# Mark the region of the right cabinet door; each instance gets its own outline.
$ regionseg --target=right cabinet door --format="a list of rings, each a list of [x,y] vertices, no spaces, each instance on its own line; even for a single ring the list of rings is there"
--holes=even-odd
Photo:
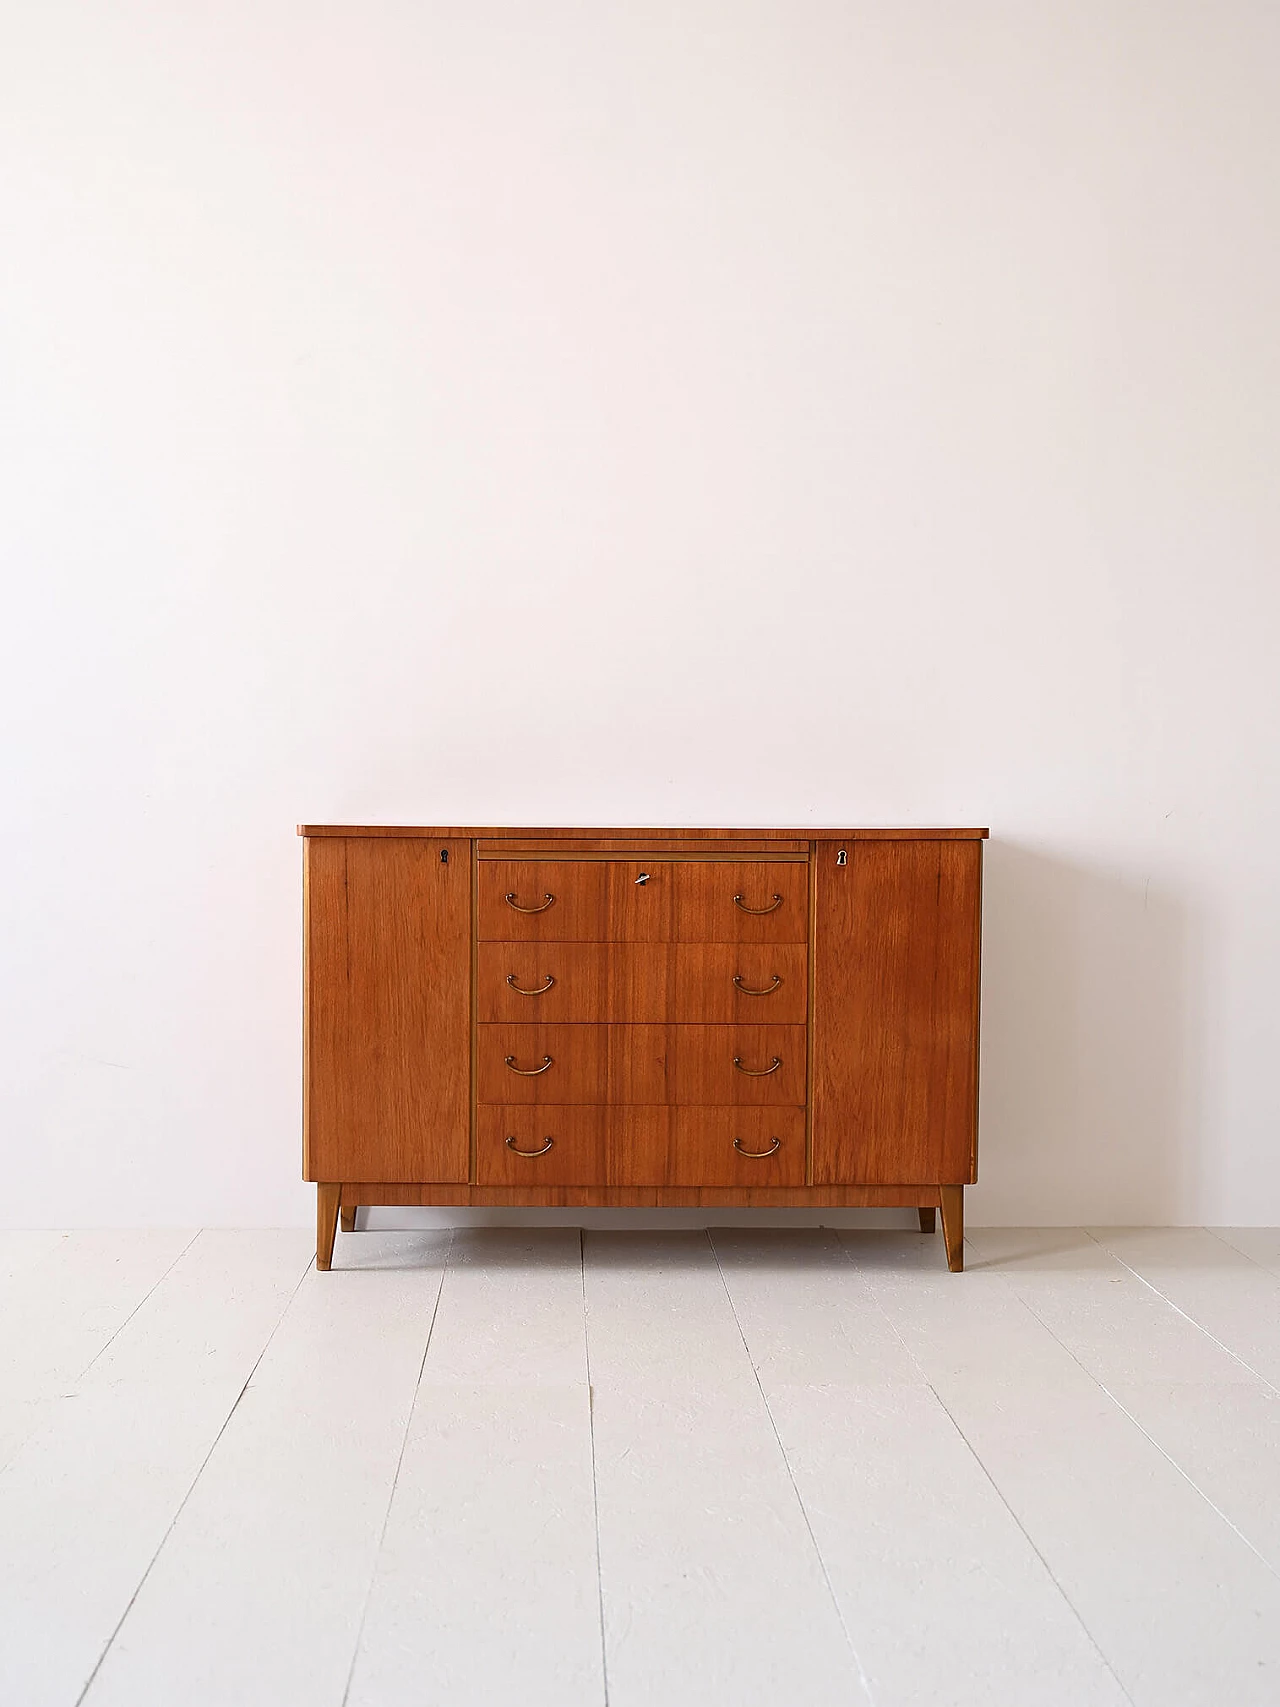
[[[965,840],[819,842],[815,855],[812,1123],[812,1177],[815,1184],[971,1183],[976,1174],[979,970],[982,842]]]

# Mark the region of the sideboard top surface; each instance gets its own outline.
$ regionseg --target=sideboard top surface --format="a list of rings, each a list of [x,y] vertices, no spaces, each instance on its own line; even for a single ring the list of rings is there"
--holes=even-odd
[[[982,839],[988,836],[987,828],[927,828],[911,827],[831,828],[816,826],[797,828],[719,828],[679,827],[599,828],[563,827],[389,826],[299,824],[296,829],[300,837],[358,837],[515,839],[647,839],[776,841],[846,840]]]

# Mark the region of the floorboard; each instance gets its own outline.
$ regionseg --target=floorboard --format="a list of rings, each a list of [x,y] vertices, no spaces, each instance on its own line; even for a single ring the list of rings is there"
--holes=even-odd
[[[1126,1697],[1096,1647],[878,1303],[873,1289],[833,1233],[759,1234],[715,1231],[713,1244],[831,1583],[862,1658],[877,1707],[930,1707],[940,1699],[956,1707],[1034,1701],[1051,1707],[1123,1707]]]
[[[186,1250],[0,1477],[0,1701],[18,1707],[68,1707],[80,1697],[304,1271],[309,1246],[303,1234],[205,1232]],[[164,1254],[144,1239],[157,1262]]]
[[[1093,1229],[1094,1238],[1178,1309],[1186,1313],[1205,1333],[1213,1336],[1251,1371],[1280,1390],[1280,1277],[1204,1229],[1112,1229]]]
[[[425,1701],[472,1707],[519,1701],[523,1707],[603,1707],[604,1691],[580,1238],[576,1229],[462,1232],[456,1238],[393,1499],[350,1691],[348,1707],[417,1707]]]
[[[307,1274],[140,1589],[85,1699],[91,1707],[341,1707],[440,1285],[449,1234],[423,1234],[408,1238],[362,1235],[362,1267]]]
[[[332,1274],[315,1274],[307,1232],[0,1235],[0,1435],[12,1452],[0,1476],[0,1704],[9,1707],[557,1707],[933,1707],[1275,1707],[1280,1700],[1280,1232],[1258,1229],[970,1229],[965,1274],[947,1273],[940,1240],[909,1232],[805,1230],[619,1233],[541,1228],[341,1235]]]
[[[0,1239],[0,1470],[47,1419],[60,1397],[77,1382],[195,1238],[195,1231],[148,1230],[144,1231],[5,1232]]]
[[[902,1328],[940,1398],[1137,1707],[1272,1707],[1280,1697],[1280,1579],[1020,1298],[995,1255],[982,1256],[983,1239],[973,1236],[980,1265],[951,1285],[894,1259],[875,1265],[872,1280],[883,1306]],[[1056,1230],[1043,1241],[1050,1252],[1081,1237]],[[1086,1292],[1096,1284],[1090,1266],[1083,1283]],[[1132,1302],[1116,1305],[1121,1324]]]
[[[1270,1228],[1213,1228],[1208,1230],[1219,1239],[1248,1257],[1253,1263],[1280,1274],[1280,1229]]]
[[[820,1707],[869,1702],[858,1659],[839,1614],[705,1234],[592,1235],[585,1241],[588,1343],[591,1366],[609,1707],[774,1707],[783,1699]]]
[[[1013,1289],[1229,1523],[1280,1573],[1280,1393],[1098,1241],[1082,1231],[1068,1248],[1061,1233],[1031,1232],[979,1232],[974,1239],[979,1252],[995,1261]],[[1249,1294],[1255,1283],[1235,1256],[1228,1260],[1229,1273],[1244,1277]],[[1214,1290],[1221,1305],[1222,1280]]]

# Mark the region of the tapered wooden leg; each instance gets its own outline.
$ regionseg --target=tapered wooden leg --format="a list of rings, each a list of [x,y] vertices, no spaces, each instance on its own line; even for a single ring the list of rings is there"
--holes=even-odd
[[[356,1218],[357,1210],[356,1206],[347,1206],[340,1209],[340,1225],[343,1232],[354,1232],[356,1225]]]
[[[953,1272],[961,1272],[964,1266],[963,1249],[963,1186],[942,1185],[940,1190],[942,1225],[949,1269]]]
[[[918,1210],[920,1230],[922,1234],[931,1235],[936,1232],[936,1209],[932,1207],[920,1207]]]
[[[317,1189],[317,1239],[316,1268],[322,1271],[330,1271],[338,1220],[341,1188],[340,1184],[321,1183]]]

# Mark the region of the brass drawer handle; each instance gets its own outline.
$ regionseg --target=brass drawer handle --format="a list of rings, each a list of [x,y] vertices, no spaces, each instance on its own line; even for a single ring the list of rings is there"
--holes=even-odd
[[[777,1071],[782,1064],[781,1058],[775,1055],[772,1059],[772,1064],[764,1069],[749,1069],[743,1065],[741,1057],[737,1056],[733,1057],[733,1064],[737,1070],[748,1076],[766,1076]]]
[[[507,1136],[505,1140],[506,1146],[516,1154],[525,1157],[535,1157],[545,1154],[553,1147],[554,1137],[548,1136],[542,1146],[535,1150],[524,1150],[519,1148],[516,1136]]]
[[[766,907],[757,908],[747,905],[741,893],[733,896],[734,904],[746,913],[758,916],[772,913],[783,903],[783,897],[775,892],[772,903]]]
[[[556,981],[553,976],[547,974],[545,983],[537,989],[526,989],[518,985],[515,974],[508,974],[506,980],[509,985],[520,994],[528,996],[534,996],[544,993],[552,988]]]
[[[773,993],[783,982],[780,976],[774,975],[771,984],[763,989],[753,989],[744,984],[740,975],[734,975],[732,980],[735,986],[743,993],[754,996],[758,996]]]
[[[553,1063],[553,1058],[549,1055],[544,1055],[542,1065],[531,1069],[520,1069],[516,1064],[516,1057],[512,1055],[506,1055],[504,1060],[509,1069],[522,1076],[537,1076],[546,1071]]]
[[[544,892],[545,896],[544,902],[538,906],[526,907],[519,904],[516,898],[515,892],[508,892],[505,896],[506,903],[516,911],[523,914],[536,914],[546,910],[555,902],[555,896],[549,892]]]
[[[750,1151],[744,1147],[740,1138],[734,1138],[733,1143],[733,1148],[745,1157],[756,1159],[765,1158],[775,1153],[781,1146],[781,1140],[775,1136],[772,1140],[769,1148],[761,1151]]]

